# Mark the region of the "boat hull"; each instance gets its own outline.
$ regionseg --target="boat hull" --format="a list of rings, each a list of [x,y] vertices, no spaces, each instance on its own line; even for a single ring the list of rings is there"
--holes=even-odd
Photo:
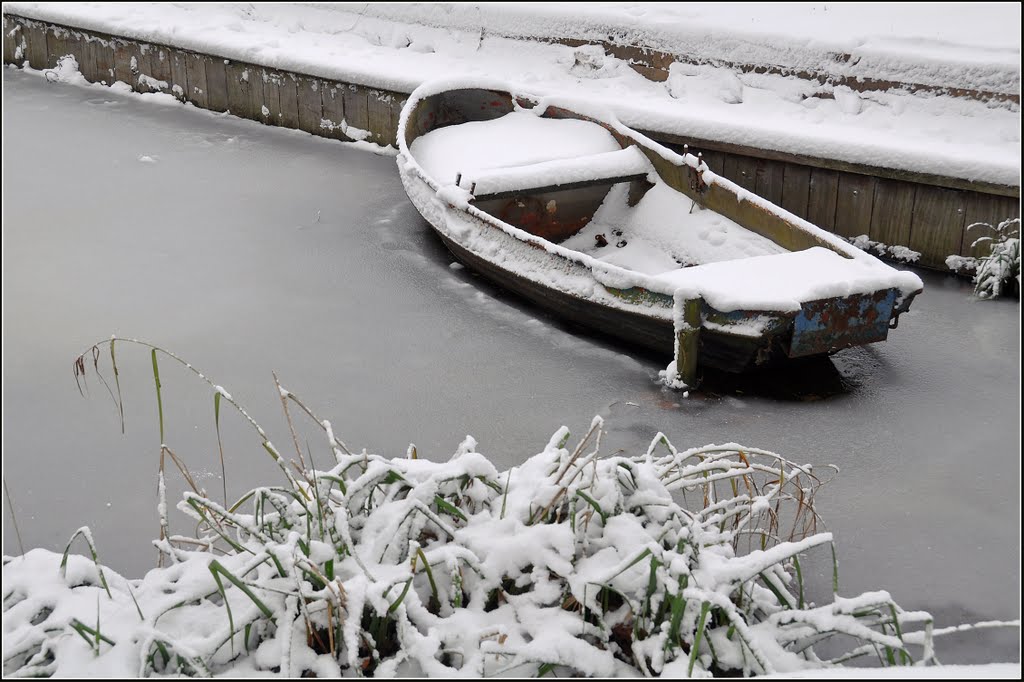
[[[462,243],[448,223],[447,212],[456,211],[477,230],[491,232],[496,239],[510,239],[505,232],[451,206],[442,207],[431,188],[416,174],[401,170],[401,177],[414,206],[457,260],[468,268],[504,289],[563,319],[621,343],[665,357],[672,357],[675,351],[675,335],[671,297],[649,292],[616,292],[619,296],[648,297],[661,303],[646,308],[638,306],[632,310],[611,306],[606,303],[585,299],[496,264],[493,257],[475,252],[470,245]],[[792,332],[793,315],[740,311],[721,313],[705,305],[702,314],[713,320],[719,320],[720,328],[702,328],[699,341],[700,365],[730,372],[741,372],[754,367],[775,364],[787,360]],[[751,319],[761,319],[764,331],[757,335],[728,333],[724,328],[741,325]],[[563,257],[537,249],[536,256],[547,260],[546,267],[553,270],[564,269],[567,264]],[[610,290],[594,280],[593,287]]]
[[[470,269],[561,318],[629,345],[673,358],[678,378],[691,387],[699,380],[699,366],[737,372],[794,358],[830,354],[847,347],[883,341],[921,288],[919,277],[887,268],[880,276],[856,266],[851,280],[829,273],[824,283],[785,289],[790,279],[771,270],[738,270],[727,275],[724,298],[712,289],[723,307],[736,304],[729,282],[761,279],[782,283],[784,293],[766,301],[752,295],[749,310],[717,310],[709,305],[704,282],[656,278],[603,262],[560,245],[561,240],[590,219],[608,188],[629,181],[628,206],[633,206],[658,182],[789,252],[810,252],[811,273],[823,271],[818,253],[830,252],[863,265],[868,256],[820,229],[714,175],[709,185],[701,158],[664,149],[612,119],[594,117],[549,104],[538,114],[544,118],[573,118],[601,125],[623,149],[580,156],[575,166],[557,161],[536,164],[534,184],[522,183],[525,167],[517,164],[470,176],[464,183],[462,172],[455,174],[454,183],[445,184],[425,172],[409,150],[416,139],[438,128],[503,117],[515,109],[540,106],[536,98],[474,83],[459,87],[441,83],[418,88],[403,110],[399,128],[399,172],[410,199],[455,257]],[[523,209],[508,216],[503,200]],[[637,155],[647,175],[638,176]],[[830,297],[809,300],[811,291]]]

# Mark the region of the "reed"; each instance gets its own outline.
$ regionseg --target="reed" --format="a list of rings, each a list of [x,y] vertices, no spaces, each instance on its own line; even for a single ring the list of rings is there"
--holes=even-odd
[[[137,339],[113,339],[103,343],[140,345],[150,351],[156,390],[160,392],[158,358],[170,358],[212,388],[217,422],[222,401],[252,427],[261,451],[279,464],[283,481],[250,490],[229,505],[191,486],[176,507],[190,519],[191,534],[172,532],[160,469],[161,535],[155,543],[167,565],[131,582],[101,566],[91,535],[82,528],[91,556],[56,556],[38,548],[4,567],[5,674],[13,676],[96,673],[119,675],[450,675],[756,675],[832,666],[870,654],[882,665],[936,664],[931,616],[902,610],[885,591],[841,597],[832,535],[824,531],[813,501],[824,481],[811,468],[765,450],[731,444],[678,451],[662,433],[637,451],[602,455],[603,420],[596,418],[574,446],[568,428],[559,429],[538,454],[506,472],[498,471],[468,436],[448,462],[432,462],[413,455],[392,459],[347,449],[330,427],[276,380],[298,459],[290,470],[263,430],[231,395],[175,355]],[[322,469],[302,454],[289,406],[294,406],[322,433]],[[807,557],[817,555],[830,567],[832,595],[816,605],[808,591]],[[824,659],[815,650],[831,638],[850,645]],[[187,481],[188,469],[161,435],[161,447]],[[75,361],[76,378],[84,378],[85,360],[94,348]]]

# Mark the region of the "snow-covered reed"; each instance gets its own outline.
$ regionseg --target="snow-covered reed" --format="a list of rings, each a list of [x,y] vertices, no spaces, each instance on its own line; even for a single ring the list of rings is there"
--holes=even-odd
[[[404,458],[388,458],[350,450],[331,428],[289,391],[278,385],[297,455],[290,463],[231,395],[171,353],[140,341],[112,338],[75,361],[76,379],[109,357],[115,371],[111,394],[120,402],[115,348],[138,343],[149,349],[161,415],[161,459],[158,507],[162,566],[133,581],[104,568],[88,527],[77,531],[63,556],[38,548],[3,562],[3,672],[9,676],[106,675],[460,676],[569,674],[595,676],[761,674],[831,666],[868,654],[884,665],[935,663],[930,614],[902,610],[885,591],[839,597],[832,535],[821,531],[813,500],[821,482],[810,469],[774,453],[733,444],[678,451],[661,433],[639,451],[601,455],[603,421],[597,417],[578,441],[563,426],[537,455],[506,471],[498,471],[468,436],[447,463],[421,460],[412,446]],[[184,461],[166,446],[158,361],[170,357],[212,387],[217,424],[222,403],[229,403],[253,427],[263,451],[279,464],[284,481],[251,490],[230,505],[196,486]],[[176,505],[194,522],[188,534],[173,529],[165,497],[164,466],[170,459],[191,488]],[[808,554],[832,568],[832,596],[817,604],[809,598]],[[296,409],[321,432],[326,451],[315,457],[299,448],[291,415]],[[79,536],[90,550],[86,556],[69,553]],[[830,638],[829,655],[819,657],[814,648]]]

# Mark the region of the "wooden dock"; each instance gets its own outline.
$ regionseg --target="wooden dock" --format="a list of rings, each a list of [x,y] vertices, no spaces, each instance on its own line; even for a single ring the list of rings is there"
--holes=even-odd
[[[62,56],[74,55],[83,76],[89,81],[110,84],[120,80],[140,92],[165,92],[198,107],[232,114],[266,124],[299,129],[312,134],[344,141],[361,139],[381,145],[394,145],[399,115],[409,93],[377,88],[371,83],[342,83],[307,73],[287,72],[167,45],[154,44],[5,14],[3,18],[3,63],[30,66],[38,70],[54,68]],[[867,234],[871,240],[890,245],[901,245],[922,253],[918,265],[946,271],[945,260],[948,255],[983,256],[971,244],[986,232],[967,227],[978,222],[993,224],[1020,215],[1020,187],[972,182],[963,179],[849,163],[832,159],[741,146],[717,141],[685,138],[651,129],[644,134],[678,151],[686,143],[692,153],[701,152],[712,170],[821,227],[848,238]],[[620,46],[603,46],[613,56],[626,49],[639,73],[660,81],[675,56]],[[882,88],[900,84],[865,83],[860,88]],[[964,97],[984,97],[987,93],[952,93]]]

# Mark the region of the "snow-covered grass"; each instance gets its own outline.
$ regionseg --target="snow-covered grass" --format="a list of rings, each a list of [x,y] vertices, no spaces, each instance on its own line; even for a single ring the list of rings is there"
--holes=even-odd
[[[562,426],[539,454],[506,471],[497,471],[468,436],[447,463],[420,460],[413,445],[402,459],[351,451],[297,396],[277,384],[296,454],[291,461],[229,393],[175,355],[142,341],[113,338],[90,349],[74,363],[76,380],[95,372],[120,406],[117,354],[137,344],[150,351],[161,430],[158,506],[161,566],[130,581],[103,567],[88,528],[76,532],[63,556],[39,549],[3,561],[3,654],[5,675],[352,675],[477,676],[499,674],[667,675],[764,674],[828,667],[871,654],[883,665],[936,663],[930,614],[904,611],[883,591],[839,597],[832,535],[821,531],[814,500],[821,482],[810,469],[771,452],[731,444],[678,451],[661,433],[639,451],[601,455],[603,424],[597,417],[576,442]],[[262,450],[279,465],[284,482],[253,489],[231,504],[197,486],[184,460],[167,445],[160,377],[170,359],[209,385],[218,429],[225,403],[253,428]],[[176,507],[188,517],[191,533],[173,531],[166,499],[165,464],[176,465],[190,489]],[[822,604],[811,603],[808,553],[832,565],[832,595]],[[292,412],[308,417],[328,452],[300,448]],[[836,635],[849,647],[819,659],[814,648]],[[89,548],[88,557],[69,554],[79,536]]]

